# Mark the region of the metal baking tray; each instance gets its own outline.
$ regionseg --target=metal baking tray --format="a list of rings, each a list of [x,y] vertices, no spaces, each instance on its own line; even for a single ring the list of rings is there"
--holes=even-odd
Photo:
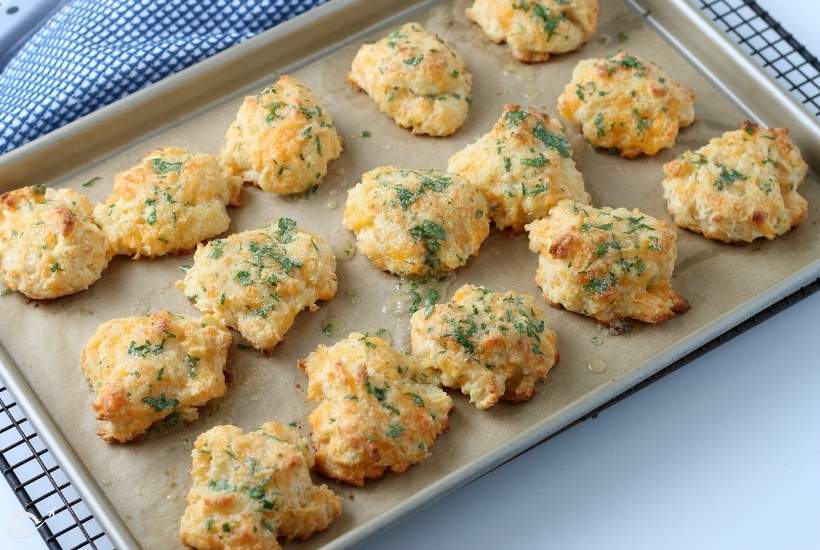
[[[189,124],[244,93],[274,79],[275,75],[306,68],[399,22],[423,16],[426,10],[456,4],[455,15],[467,1],[335,0],[1,157],[0,191],[36,182],[77,185],[79,176],[132,151],[144,152],[146,141]],[[331,547],[348,547],[516,455],[617,396],[775,302],[820,276],[820,256],[815,249],[801,267],[771,282],[763,291],[724,311],[683,338],[664,346],[662,351],[604,381],[579,399],[573,400],[511,435],[502,443],[453,469],[428,471],[425,486],[363,521],[341,518],[330,532],[308,541],[307,545],[326,543]],[[629,7],[642,17],[625,17],[611,24],[627,24],[637,32],[647,26],[659,34],[710,82],[712,90],[729,99],[744,116],[764,124],[788,127],[815,174],[820,166],[820,129],[817,122],[685,0],[626,0]],[[138,548],[146,533],[131,533],[123,519],[127,511],[114,508],[106,494],[110,489],[79,457],[91,441],[65,436],[65,420],[51,408],[64,388],[42,383],[33,372],[15,365],[17,333],[6,326],[0,333],[0,368],[7,384],[88,505],[118,548]],[[803,237],[817,237],[817,200],[811,204],[809,218],[800,230]],[[480,61],[489,64],[509,56],[504,46],[485,46],[495,52]],[[601,1],[604,14],[624,11],[622,0]],[[490,127],[486,123],[471,126],[461,138],[470,141]],[[389,491],[397,485],[388,479],[368,485],[370,492]],[[811,199],[818,196],[816,176],[811,175],[804,188]],[[711,134],[716,134],[741,120],[736,117],[714,124]],[[371,107],[358,113],[363,128],[377,115]],[[554,93],[534,102],[554,113]],[[429,463],[422,463],[396,479],[413,479]],[[573,62],[592,54],[593,45],[565,58]],[[433,450],[433,459],[447,451],[446,434]],[[527,104],[526,96],[538,94],[521,85],[521,97],[508,99]],[[520,70],[510,61],[495,70],[513,73]],[[535,69],[547,72],[559,63],[557,59]],[[549,381],[537,391],[535,400],[549,392]],[[562,330],[555,312],[550,319],[562,338]],[[81,416],[92,416],[85,402],[79,404]],[[458,39],[448,36],[447,29],[435,29],[459,47]],[[208,428],[199,422],[188,429],[198,432]],[[500,110],[493,108],[486,118],[493,121]],[[443,147],[448,141],[433,141],[428,146]],[[120,448],[117,452],[141,452],[136,448]],[[413,165],[424,166],[424,159],[413,158]],[[587,153],[586,163],[602,153]],[[209,419],[220,421],[218,409]],[[177,537],[175,531],[163,534],[170,539]],[[532,403],[517,406],[523,410],[536,404]],[[346,508],[355,510],[356,503],[346,503]],[[221,136],[223,126],[212,130]],[[789,237],[777,241],[790,245]],[[562,73],[560,86],[567,80]]]

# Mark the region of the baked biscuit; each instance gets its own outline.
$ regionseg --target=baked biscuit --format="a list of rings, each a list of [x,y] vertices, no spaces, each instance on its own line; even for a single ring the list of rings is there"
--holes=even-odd
[[[229,126],[221,160],[233,173],[269,192],[281,194],[299,193],[319,185],[327,174],[328,164],[341,155],[343,144],[337,133],[332,117],[320,104],[318,100],[304,84],[291,76],[281,76],[276,83],[253,96],[245,97],[234,122]]]
[[[299,230],[295,221],[287,218],[279,218],[269,225],[259,229],[242,232],[198,246],[194,258],[194,263],[183,280],[177,282],[177,286],[200,311],[216,316],[229,326],[236,329],[257,349],[270,350],[281,340],[292,325],[297,314],[306,307],[315,312],[317,300],[329,300],[335,295],[337,287],[335,255],[321,237]]]
[[[358,249],[379,268],[399,275],[420,276],[453,270],[465,264],[470,256],[478,254],[479,247],[489,234],[488,203],[479,190],[458,175],[432,170],[414,170],[383,166],[363,174],[361,182],[349,190],[343,221],[345,226],[356,234]]]
[[[99,327],[86,346],[82,354],[81,367],[97,396],[93,404],[98,420],[104,422],[97,435],[108,441],[128,442],[144,432],[150,425],[171,415],[190,422],[198,417],[197,407],[202,406],[210,400],[224,395],[226,388],[224,370],[231,337],[229,331],[209,318],[197,319],[164,311],[160,311],[143,317],[129,317],[108,321]]]
[[[354,332],[328,349],[321,345],[299,364],[309,378],[308,398],[320,403],[309,417],[318,470],[329,477],[360,486],[367,479],[378,479],[388,470],[399,473],[428,457],[434,440],[447,427],[452,401],[446,393],[434,385],[416,382],[411,376],[416,369],[412,359],[396,351],[380,338]]]
[[[279,538],[288,542],[294,539],[304,540],[314,533],[326,529],[341,513],[341,500],[325,485],[313,485],[309,470],[315,461],[306,440],[293,430],[273,421],[245,434],[239,427],[228,425],[217,426],[198,436],[192,451],[192,486],[187,497],[187,506],[180,522],[180,536],[183,544],[201,550],[251,549],[256,550],[280,549]]]
[[[103,230],[115,254],[152,257],[189,252],[202,240],[216,236],[228,229],[230,222],[225,205],[240,205],[242,180],[229,174],[212,155],[193,153],[181,148],[170,147],[149,152],[138,165],[116,175],[112,196],[94,208],[95,220]]]
[[[447,136],[459,129],[466,119],[471,102],[472,78],[459,54],[446,42],[438,36],[428,32],[419,23],[407,23],[384,38],[374,43],[362,45],[354,59],[348,77],[348,82],[353,86],[364,90],[377,104],[382,112],[391,117],[399,126],[410,129],[414,134],[427,134],[433,136]]]
[[[759,237],[772,239],[798,225],[807,217],[807,201],[796,192],[807,172],[807,166],[796,146],[791,142],[785,129],[767,129],[746,121],[739,130],[725,133],[694,152],[688,151],[680,157],[664,166],[663,188],[669,211],[677,225],[702,234],[707,238],[730,242],[744,241],[750,242]]]
[[[587,41],[596,31],[600,9],[597,0],[475,0],[472,6],[466,9],[467,18],[478,24],[492,42],[499,43],[507,42],[510,46],[513,56],[520,61],[528,63],[546,62],[551,54],[559,54],[575,50]]]
[[[580,127],[585,137],[593,146],[618,150],[623,157],[634,157],[640,154],[655,155],[659,150],[673,146],[680,129],[694,123],[694,92],[675,81],[657,66],[634,55],[619,52],[604,59],[587,59],[578,63],[573,72],[572,79],[558,98],[558,109],[564,118]]]
[[[688,302],[672,288],[670,283],[677,254],[675,228],[668,222],[656,219],[637,210],[597,208],[562,200],[547,216],[526,226],[530,240],[530,249],[540,255],[535,281],[541,287],[548,302],[594,318],[608,326],[630,317],[654,325],[688,309]]]
[[[98,280],[111,259],[111,254],[104,234],[94,222],[92,205],[84,195],[72,189],[53,189],[40,185],[17,189],[0,195],[0,279],[9,289],[18,291],[32,299],[50,299],[82,291]]]
[[[411,342],[413,354],[423,368],[427,369],[430,377],[447,387],[461,389],[479,409],[487,409],[501,400],[520,402],[529,400],[533,395],[536,382],[544,378],[558,360],[555,332],[546,327],[544,313],[540,308],[536,307],[532,296],[511,291],[502,293],[467,284],[458,289],[449,302],[436,305],[426,310],[418,310],[411,318]]]
[[[584,181],[572,158],[572,148],[567,142],[560,122],[534,109],[510,104],[505,106],[501,117],[491,131],[451,157],[448,164],[448,172],[456,173],[479,188],[488,200],[490,216],[498,228],[521,231],[525,224],[545,216],[559,200],[569,199],[588,204],[590,199],[584,188]]]

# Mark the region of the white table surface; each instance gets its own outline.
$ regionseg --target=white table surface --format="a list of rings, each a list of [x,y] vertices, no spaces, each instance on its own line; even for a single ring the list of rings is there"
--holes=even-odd
[[[371,540],[368,549],[471,548],[484,547],[586,549],[606,548],[653,549],[817,549],[820,543],[820,294],[816,294],[611,407],[598,416],[542,444]],[[820,52],[820,4],[815,0],[757,0],[766,9],[813,52]],[[45,547],[6,484],[0,480],[0,549],[41,550]]]

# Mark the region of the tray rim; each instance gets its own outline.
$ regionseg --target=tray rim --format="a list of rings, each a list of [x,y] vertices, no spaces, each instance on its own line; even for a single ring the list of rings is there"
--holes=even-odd
[[[422,507],[439,499],[541,442],[557,431],[625,392],[637,384],[785,297],[820,277],[820,262],[818,258],[750,300],[725,313],[690,336],[651,358],[643,366],[581,398],[550,419],[538,422],[480,458],[452,472],[371,520],[341,535],[329,543],[325,548],[347,548],[393,525]],[[807,160],[816,174],[820,160],[820,123],[754,61],[686,0],[622,0],[631,8],[644,16],[648,23],[714,86],[751,118],[764,122],[771,120],[787,121],[802,149],[808,153]],[[0,175],[9,167],[23,166],[52,149],[58,149],[101,121],[118,118],[149,100],[163,97],[214,69],[241,58],[261,46],[275,41],[308,25],[332,19],[335,15],[352,10],[366,11],[367,0],[333,0],[295,18],[73,122],[0,157]],[[142,548],[53,420],[17,366],[0,342],[0,371],[9,389],[61,466],[69,479],[117,548]],[[404,7],[377,21],[381,25],[439,0],[391,0],[384,5]],[[131,141],[104,151],[102,155],[80,161],[57,178],[64,179],[84,165],[96,162],[132,145]],[[733,73],[751,79],[761,84],[760,89],[729,86],[720,73]],[[716,56],[707,63],[687,49],[686,43],[711,44],[710,54]],[[301,56],[298,64],[306,64],[343,46],[345,42],[339,41],[333,45]],[[683,37],[673,31],[682,21],[692,25]],[[209,100],[203,107],[187,111],[181,118],[186,119],[213,105]],[[139,134],[138,140],[156,132],[157,128]],[[165,130],[171,123],[158,127]]]

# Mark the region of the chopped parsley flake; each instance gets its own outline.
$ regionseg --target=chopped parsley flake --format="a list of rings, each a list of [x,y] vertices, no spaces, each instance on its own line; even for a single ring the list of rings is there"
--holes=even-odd
[[[597,137],[600,138],[604,137],[606,133],[605,126],[604,117],[603,113],[599,112],[594,119],[594,123],[597,133]]]
[[[156,199],[146,199],[145,204],[148,208],[148,212],[145,218],[146,222],[150,225],[154,225],[156,223],[157,219]]]
[[[278,101],[267,106],[269,111],[266,117],[266,122],[271,123],[275,120],[283,117],[277,112],[286,105],[282,102]]]
[[[504,118],[507,126],[520,126],[526,119],[529,116],[527,112],[520,110],[512,110],[514,111],[509,111],[504,114]]]
[[[468,354],[472,355],[475,351],[475,345],[470,338],[472,336],[477,332],[478,328],[474,320],[469,319],[460,321],[459,320],[458,325],[455,321],[451,321],[451,332],[446,334],[460,344]]]
[[[533,129],[533,133],[546,147],[555,149],[562,157],[569,158],[571,155],[571,149],[566,139],[547,130],[540,121]]]
[[[539,157],[521,159],[521,164],[526,166],[533,167],[542,167],[549,164],[549,160],[542,155],[537,156]]]
[[[411,398],[411,399],[415,405],[420,407],[424,407],[424,400],[418,395],[414,393],[410,392],[406,392],[404,395],[405,395]]]
[[[178,406],[179,402],[176,398],[167,398],[164,393],[158,397],[146,396],[141,400],[146,404],[152,407],[157,412],[174,409]]]
[[[451,176],[430,173],[419,176],[421,181],[418,189],[414,192],[403,186],[399,185],[395,188],[397,199],[402,209],[405,210],[423,195],[426,190],[440,193],[447,189],[452,182]]]
[[[721,171],[715,185],[718,190],[722,191],[727,186],[732,184],[737,181],[747,180],[749,177],[741,173],[734,169],[729,169],[722,165],[717,165],[720,167]]]
[[[379,401],[384,401],[386,394],[386,389],[381,387],[375,386],[370,382],[369,378],[365,378],[365,388],[367,392],[375,397]]]
[[[649,129],[651,125],[649,119],[643,117],[640,113],[637,108],[633,108],[633,112],[636,122],[636,128],[639,135]]]
[[[532,6],[534,15],[540,19],[543,23],[544,29],[547,33],[547,40],[549,41],[555,33],[557,28],[560,24],[560,23],[566,19],[566,15],[562,13],[555,16],[551,15],[548,9],[538,3],[533,3]]]
[[[405,430],[405,428],[399,424],[390,424],[386,433],[387,437],[394,439],[398,439]]]
[[[617,286],[617,278],[611,273],[604,277],[600,278],[596,277],[591,278],[584,286],[583,288],[587,291],[593,292],[597,294],[602,294],[612,287]]]
[[[277,221],[277,240],[283,244],[291,242],[295,239],[295,232],[297,224],[294,220],[287,218],[279,218]]]
[[[643,229],[654,230],[654,228],[642,222],[646,216],[634,217],[631,216],[627,218],[630,228],[624,233],[631,234]]]
[[[135,341],[131,340],[128,350],[128,355],[140,357],[146,357],[148,354],[157,355],[161,354],[164,350],[164,346],[165,340],[163,339],[159,344],[152,344],[147,339],[142,345],[137,345]]]
[[[184,162],[182,161],[172,162],[166,161],[161,158],[153,158],[151,162],[153,172],[158,175],[164,175],[172,172],[179,173]]]
[[[213,259],[217,259],[221,257],[223,253],[223,249],[225,242],[223,239],[220,239],[209,242],[210,248],[209,257]]]
[[[441,241],[446,239],[445,231],[440,225],[430,220],[425,220],[421,223],[413,227],[409,230],[411,237],[416,241],[422,241],[425,248],[425,256],[424,263],[433,270],[438,266],[438,259],[436,255],[441,246]]]
[[[314,117],[318,118],[322,116],[322,112],[321,107],[317,106],[313,108],[303,107],[299,108],[300,112],[309,120],[313,119]]]
[[[641,69],[642,65],[637,58],[632,55],[627,55],[618,63],[623,67],[628,68]]]
[[[235,277],[238,282],[243,286],[248,286],[253,282],[249,271],[244,271],[244,270],[236,273]]]

